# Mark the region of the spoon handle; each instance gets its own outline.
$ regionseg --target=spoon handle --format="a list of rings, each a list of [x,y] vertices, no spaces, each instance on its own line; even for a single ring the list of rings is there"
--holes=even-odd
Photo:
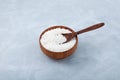
[[[97,24],[96,24],[87,28],[81,30],[76,32],[78,34],[76,35],[86,32],[97,29],[103,26],[105,24],[103,23],[99,23]]]

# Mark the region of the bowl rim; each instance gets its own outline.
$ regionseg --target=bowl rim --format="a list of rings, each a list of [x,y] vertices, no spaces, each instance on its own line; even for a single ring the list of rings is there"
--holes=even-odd
[[[59,28],[63,29],[62,28],[70,30],[72,33],[75,32],[75,31],[68,27],[66,26],[58,25],[56,26],[52,26],[42,31],[42,32],[39,37],[39,46],[51,53],[61,53],[69,51],[76,45],[78,44],[78,37],[76,35],[75,39],[76,41],[73,47],[68,50],[60,52],[58,52],[52,51],[47,49],[42,45],[40,40],[43,34],[48,31],[54,29]]]

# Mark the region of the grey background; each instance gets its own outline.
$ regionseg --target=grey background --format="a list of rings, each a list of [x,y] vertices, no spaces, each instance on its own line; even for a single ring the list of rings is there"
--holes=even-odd
[[[120,0],[0,0],[0,80],[120,80]],[[106,25],[102,28],[98,30],[83,34],[79,35],[79,44],[77,49],[75,53],[71,56],[65,59],[61,60],[53,60],[44,55],[40,50],[38,41],[40,33],[45,29],[51,26],[56,25],[64,25],[69,27],[76,31],[87,27],[94,24],[98,23],[101,22],[105,22]]]

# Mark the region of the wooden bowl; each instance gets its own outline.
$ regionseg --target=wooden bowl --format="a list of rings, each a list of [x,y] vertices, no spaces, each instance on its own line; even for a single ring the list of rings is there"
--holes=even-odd
[[[40,40],[42,36],[45,32],[50,30],[53,29],[58,28],[62,28],[70,30],[71,32],[75,32],[73,30],[65,26],[55,26],[51,27],[47,29],[42,32],[39,38],[39,43],[40,47],[44,54],[45,54],[51,58],[56,59],[62,59],[67,57],[74,53],[75,49],[76,50],[78,43],[78,37],[77,36],[75,37],[76,41],[75,45],[70,49],[66,51],[62,52],[55,52],[48,50],[42,46],[41,42],[40,41]]]

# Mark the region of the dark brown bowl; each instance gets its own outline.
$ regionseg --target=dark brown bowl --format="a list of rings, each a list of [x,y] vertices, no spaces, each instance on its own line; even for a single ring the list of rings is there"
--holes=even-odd
[[[44,54],[45,54],[51,58],[56,59],[62,59],[67,57],[74,53],[75,49],[76,50],[78,43],[78,37],[77,36],[75,37],[76,41],[75,45],[70,49],[66,51],[62,52],[55,52],[48,50],[42,46],[41,42],[40,41],[41,38],[43,34],[47,31],[52,30],[50,29],[61,28],[67,29],[70,30],[73,34],[74,31],[71,29],[65,26],[55,26],[51,27],[47,29],[42,32],[39,38],[39,41],[40,47]]]

